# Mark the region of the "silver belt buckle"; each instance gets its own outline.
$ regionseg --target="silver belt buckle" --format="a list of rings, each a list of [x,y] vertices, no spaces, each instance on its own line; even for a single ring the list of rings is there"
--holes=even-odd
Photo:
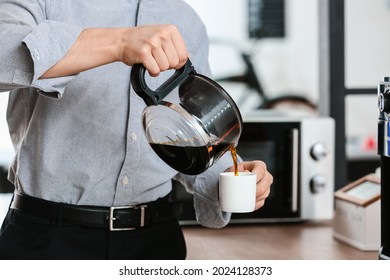
[[[146,209],[147,205],[141,205],[139,206],[126,206],[110,207],[109,212],[109,230],[112,231],[127,231],[134,230],[137,228],[135,227],[129,227],[125,228],[121,227],[114,227],[114,223],[116,219],[116,218],[114,215],[114,211],[120,209],[141,209],[141,212],[140,223],[139,227],[144,227],[145,219],[145,207]]]

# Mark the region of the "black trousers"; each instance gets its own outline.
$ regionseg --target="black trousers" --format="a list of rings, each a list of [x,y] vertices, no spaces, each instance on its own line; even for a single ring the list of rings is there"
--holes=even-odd
[[[186,246],[184,237],[178,221],[174,219],[130,231],[110,231],[106,229],[72,225],[51,225],[44,218],[32,216],[10,209],[7,214],[0,231],[0,259],[7,260],[28,260],[32,259],[45,260],[83,260],[110,259],[115,260],[124,259],[135,260],[166,259],[170,260],[186,258]]]

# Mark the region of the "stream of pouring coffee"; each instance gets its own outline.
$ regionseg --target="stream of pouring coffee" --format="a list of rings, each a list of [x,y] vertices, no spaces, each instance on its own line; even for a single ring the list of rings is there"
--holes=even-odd
[[[234,175],[237,176],[238,176],[238,171],[237,156],[236,148],[233,145],[230,149],[233,161],[234,167]]]

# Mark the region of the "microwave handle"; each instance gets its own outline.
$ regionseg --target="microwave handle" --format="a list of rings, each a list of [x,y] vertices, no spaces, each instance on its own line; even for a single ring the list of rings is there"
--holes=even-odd
[[[291,156],[292,164],[292,195],[292,201],[291,208],[292,212],[297,212],[298,210],[298,178],[299,178],[298,174],[299,170],[298,166],[299,154],[299,130],[295,128],[291,130],[292,134],[292,158]]]

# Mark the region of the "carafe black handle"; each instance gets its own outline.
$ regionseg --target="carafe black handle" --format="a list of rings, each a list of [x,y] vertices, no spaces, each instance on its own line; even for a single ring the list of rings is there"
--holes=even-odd
[[[131,73],[131,83],[134,90],[144,101],[148,106],[153,105],[158,105],[172,90],[178,86],[187,78],[189,74],[196,74],[196,72],[189,58],[182,68],[176,70],[172,76],[168,79],[159,87],[155,90],[150,89],[146,83],[145,78],[146,68],[141,64],[137,64],[133,65]]]

